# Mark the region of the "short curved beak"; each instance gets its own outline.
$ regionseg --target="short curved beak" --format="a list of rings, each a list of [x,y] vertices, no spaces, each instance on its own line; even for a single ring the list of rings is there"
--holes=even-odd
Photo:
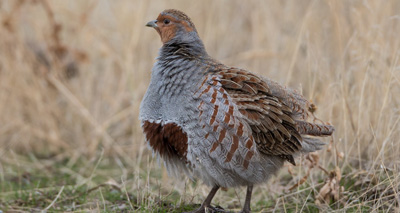
[[[154,27],[152,28],[158,27],[156,23],[157,21],[158,20],[154,20],[149,22],[144,26],[150,27]]]

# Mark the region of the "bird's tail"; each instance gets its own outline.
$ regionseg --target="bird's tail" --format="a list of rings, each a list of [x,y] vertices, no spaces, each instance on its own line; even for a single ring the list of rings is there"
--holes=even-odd
[[[300,150],[304,153],[313,152],[322,149],[323,146],[327,144],[315,137],[309,137],[305,135],[314,136],[328,136],[332,135],[335,130],[333,126],[329,125],[321,124],[317,124],[304,121],[296,121],[297,123],[297,127],[299,132],[302,136],[303,140],[302,146],[302,150]]]
[[[331,136],[334,131],[335,130],[333,126],[329,125],[319,124],[311,123],[304,121],[295,121],[297,122],[297,126],[299,133],[303,135],[320,136]]]
[[[311,137],[303,137],[302,147],[301,152],[304,154],[311,152],[318,151],[316,150],[320,150],[327,144],[317,138]]]

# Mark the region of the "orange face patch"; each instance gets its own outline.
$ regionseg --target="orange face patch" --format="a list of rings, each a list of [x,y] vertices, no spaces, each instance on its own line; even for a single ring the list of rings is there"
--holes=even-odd
[[[187,22],[183,20],[179,20],[172,16],[168,15],[163,15],[163,13],[162,13],[158,16],[157,21],[157,25],[156,29],[159,34],[160,34],[161,40],[164,44],[165,43],[169,41],[175,37],[177,31],[179,26],[177,25],[182,25],[187,33],[193,31],[193,29]],[[169,23],[166,22],[170,21],[169,22]]]

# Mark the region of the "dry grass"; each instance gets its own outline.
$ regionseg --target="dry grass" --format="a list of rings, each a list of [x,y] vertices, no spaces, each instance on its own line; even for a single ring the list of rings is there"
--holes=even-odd
[[[300,167],[285,169],[268,183],[257,187],[253,200],[252,208],[257,211],[315,211],[322,209],[333,211],[399,211],[400,166],[400,0],[347,1],[245,1],[149,1],[30,1],[24,0],[12,1],[2,0],[0,7],[0,210],[56,209],[71,210],[88,209],[108,211],[119,200],[125,200],[124,209],[169,211],[172,206],[193,202],[200,203],[209,189],[200,184],[168,178],[166,174],[149,154],[138,121],[139,105],[149,81],[151,68],[161,43],[157,34],[143,25],[165,8],[181,9],[191,16],[210,55],[229,65],[245,68],[273,79],[294,88],[298,88],[318,106],[317,116],[335,125],[336,131],[329,148],[304,160]],[[243,189],[231,189],[217,194],[215,203],[232,210],[240,208],[239,198],[243,202]],[[17,193],[27,189],[44,192],[55,190],[39,202],[28,203],[34,200],[29,192],[25,199]],[[80,191],[89,197],[79,205],[62,208],[77,200],[81,186],[87,187]],[[104,186],[109,191],[115,188],[121,196],[114,200],[101,193]],[[48,182],[40,184],[36,180]]]

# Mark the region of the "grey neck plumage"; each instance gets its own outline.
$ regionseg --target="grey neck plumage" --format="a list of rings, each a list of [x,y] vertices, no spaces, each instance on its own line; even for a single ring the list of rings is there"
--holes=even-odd
[[[166,59],[169,60],[174,59],[177,57],[184,57],[195,58],[199,59],[200,58],[208,58],[208,55],[206,51],[203,43],[195,31],[191,31],[193,32],[183,34],[179,36],[176,36],[172,39],[164,44],[162,48],[160,49],[159,58],[161,61]]]

